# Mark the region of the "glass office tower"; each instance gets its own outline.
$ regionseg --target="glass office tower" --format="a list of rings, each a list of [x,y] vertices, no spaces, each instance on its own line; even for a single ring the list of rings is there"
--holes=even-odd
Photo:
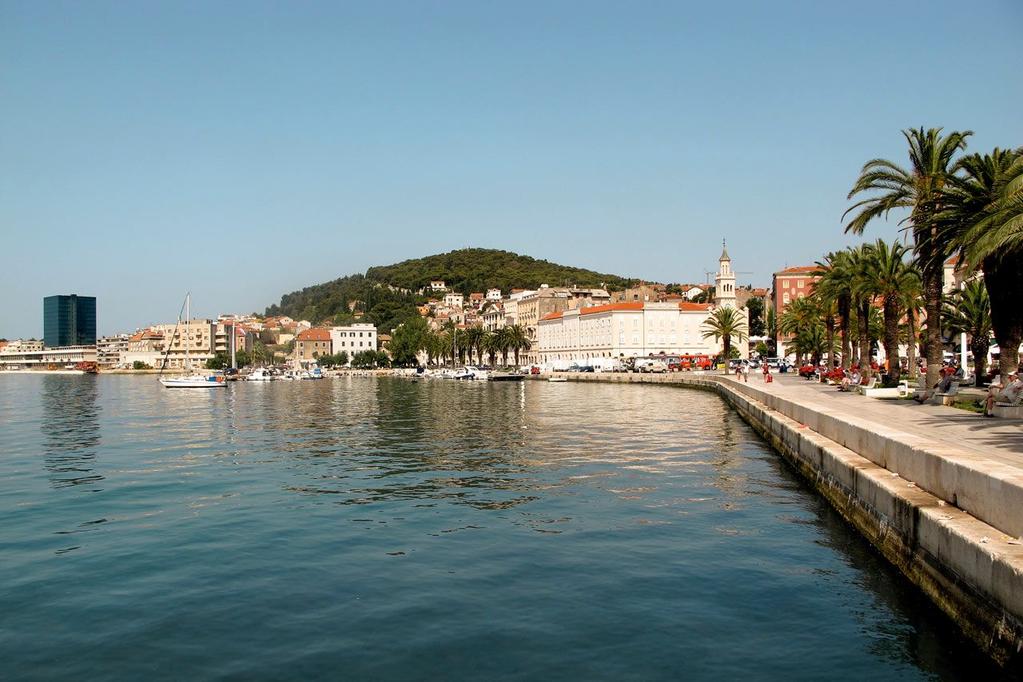
[[[96,345],[96,298],[72,294],[44,297],[44,343],[47,348],[78,345]]]

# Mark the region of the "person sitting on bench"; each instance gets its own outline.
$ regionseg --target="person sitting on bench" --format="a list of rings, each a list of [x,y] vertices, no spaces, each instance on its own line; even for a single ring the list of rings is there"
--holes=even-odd
[[[1023,384],[1018,375],[1018,370],[1008,374],[1008,382],[1004,387],[999,384],[992,384],[989,388],[985,401],[985,417],[993,417],[993,408],[996,402],[1004,402],[1013,405],[1017,404],[1023,395]]]

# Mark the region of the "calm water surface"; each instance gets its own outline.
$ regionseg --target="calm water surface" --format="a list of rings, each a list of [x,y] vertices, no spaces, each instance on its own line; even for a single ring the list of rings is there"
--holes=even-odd
[[[4,679],[485,679],[990,679],[998,674],[932,606],[891,569],[781,462],[715,395],[667,387],[563,384],[470,384],[361,378],[232,386],[214,391],[166,390],[149,377],[6,376],[0,378],[0,672]]]

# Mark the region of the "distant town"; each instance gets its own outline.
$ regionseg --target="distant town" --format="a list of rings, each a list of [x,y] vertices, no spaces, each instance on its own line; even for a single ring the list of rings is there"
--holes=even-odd
[[[97,298],[74,294],[49,296],[43,300],[43,339],[0,340],[0,370],[54,370],[87,367],[102,371],[135,372],[185,369],[186,364],[208,368],[285,365],[306,369],[314,366],[364,369],[397,365],[425,365],[473,361],[498,366],[543,366],[557,370],[580,364],[611,370],[640,358],[672,357],[720,359],[728,342],[730,358],[787,357],[794,334],[778,323],[793,302],[811,295],[823,268],[818,264],[788,267],[773,274],[771,290],[740,284],[726,246],[722,247],[714,283],[670,285],[642,282],[614,292],[604,288],[542,285],[536,289],[492,288],[466,294],[454,290],[443,280],[432,280],[418,292],[426,301],[417,309],[421,326],[435,343],[417,340],[411,352],[391,347],[408,322],[386,331],[364,320],[364,312],[353,307],[345,324],[293,318],[286,315],[222,314],[215,319],[174,320],[108,336],[96,337]],[[715,314],[725,308],[735,311],[734,333],[713,334]],[[947,288],[955,287],[955,266],[946,267]]]

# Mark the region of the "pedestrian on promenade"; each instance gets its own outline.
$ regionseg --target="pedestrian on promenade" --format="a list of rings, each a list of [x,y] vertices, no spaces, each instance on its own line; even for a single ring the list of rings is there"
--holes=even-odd
[[[985,417],[993,417],[993,407],[996,402],[1005,402],[1014,405],[1018,404],[1023,396],[1023,383],[1020,379],[1017,370],[1008,374],[1008,382],[1004,387],[999,384],[992,383],[989,389],[985,401]]]
[[[769,363],[765,361],[762,366],[763,380],[764,378],[765,384],[768,380],[767,378],[770,373]]]
[[[748,384],[749,366],[749,362],[747,361],[742,364],[742,374],[744,382]]]

